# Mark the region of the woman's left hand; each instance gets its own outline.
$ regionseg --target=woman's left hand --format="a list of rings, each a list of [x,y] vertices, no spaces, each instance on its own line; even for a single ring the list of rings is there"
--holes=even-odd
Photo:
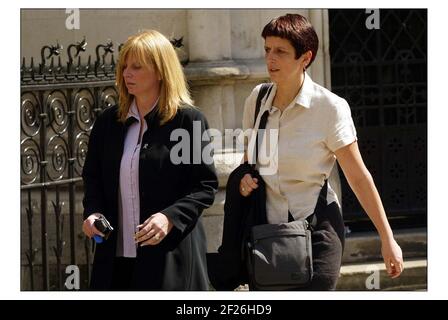
[[[388,275],[392,278],[396,278],[400,276],[404,269],[402,251],[400,247],[394,239],[386,240],[382,241],[382,249],[381,247],[382,254],[386,267]]]
[[[151,245],[156,245],[160,243],[172,229],[173,225],[172,223],[165,214],[159,212],[152,215],[142,224],[136,227],[140,230],[135,234],[135,239],[136,243],[141,243],[140,246]]]

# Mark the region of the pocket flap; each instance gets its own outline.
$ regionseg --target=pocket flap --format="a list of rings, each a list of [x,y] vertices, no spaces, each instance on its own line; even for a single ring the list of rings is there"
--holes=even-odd
[[[307,228],[307,223],[303,220],[293,221],[293,222],[278,224],[265,224],[252,227],[252,240],[259,240],[265,238],[281,236],[306,236]]]

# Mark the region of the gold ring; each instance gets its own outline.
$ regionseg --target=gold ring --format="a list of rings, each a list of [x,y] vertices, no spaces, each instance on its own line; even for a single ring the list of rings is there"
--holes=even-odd
[[[242,192],[245,192],[246,191],[244,187],[242,187]]]
[[[155,239],[158,241],[160,238],[161,237],[157,234],[156,236],[155,234]]]

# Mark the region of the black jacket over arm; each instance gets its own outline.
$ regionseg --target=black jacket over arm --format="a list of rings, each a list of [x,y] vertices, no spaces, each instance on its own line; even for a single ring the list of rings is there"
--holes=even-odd
[[[258,172],[246,163],[239,165],[230,175],[226,187],[226,198],[224,208],[224,220],[222,242],[217,253],[207,253],[208,272],[211,283],[216,290],[235,290],[239,285],[248,284],[248,277],[245,258],[245,244],[251,227],[255,225],[263,224],[267,223],[266,214],[266,189],[264,181]],[[249,172],[253,178],[258,179],[258,188],[253,190],[249,197],[245,197],[241,196],[239,189],[241,179]]]
[[[210,141],[193,140],[194,120],[196,131],[200,128],[199,139],[208,127],[207,121],[200,111],[192,107],[181,107],[172,121],[161,126],[155,110],[144,116],[149,128],[142,137],[139,166],[140,202],[140,224],[155,213],[162,212],[171,220],[174,226],[170,233],[157,246],[137,247],[136,269],[132,287],[137,290],[208,290],[207,270],[205,258],[206,250],[206,238],[200,217],[203,210],[213,204],[214,198],[218,185],[218,181],[213,163],[207,164],[197,154],[202,152]],[[90,287],[96,290],[106,290],[110,288],[117,242],[118,225],[118,197],[120,166],[127,126],[117,120],[117,106],[107,109],[98,117],[91,132],[88,150],[83,171],[85,194],[83,201],[85,218],[96,212],[102,213],[110,222],[115,229],[108,240],[96,246]],[[190,149],[188,155],[189,163],[174,164],[170,158],[171,149],[180,142],[169,140],[174,129],[183,129],[188,133]]]

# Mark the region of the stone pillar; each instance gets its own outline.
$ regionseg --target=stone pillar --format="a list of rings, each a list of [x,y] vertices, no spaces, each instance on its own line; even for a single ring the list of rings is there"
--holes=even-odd
[[[193,92],[196,105],[201,108],[208,120],[211,127],[223,131],[224,127],[223,120],[223,105],[229,105],[228,99],[224,99],[223,89],[228,95],[228,88],[224,89],[219,82],[214,81],[207,83],[207,77],[216,78],[216,74],[209,71],[220,66],[222,60],[229,60],[231,57],[231,32],[230,15],[229,10],[189,10],[187,13],[187,23],[189,30],[189,57],[190,63],[189,68],[198,70],[198,73],[204,75],[205,82],[194,84],[194,88]],[[231,91],[229,95],[234,96]],[[227,113],[230,117],[232,113]]]
[[[234,127],[237,120],[237,118],[235,110],[234,91],[233,85],[222,85],[222,120],[224,129],[230,129]],[[238,120],[242,116],[238,115]]]
[[[190,61],[208,61],[230,59],[231,57],[231,47],[230,34],[231,30],[229,10],[188,10],[188,25]]]
[[[189,48],[189,58],[190,62],[186,68],[186,72],[191,83],[192,93],[196,106],[200,108],[208,120],[210,128],[217,129],[224,135],[224,124],[234,121],[233,87],[226,84],[232,76],[238,75],[238,71],[231,67],[231,27],[229,10],[187,10],[187,17]],[[208,251],[216,251],[221,242],[223,218],[223,206],[225,194],[225,185],[228,174],[224,164],[222,150],[215,150],[215,165],[220,182],[220,186],[213,206],[204,212],[203,217],[206,233]]]
[[[325,52],[324,50],[325,46],[324,32],[323,17],[323,10],[319,10],[311,9],[308,16],[310,22],[313,26],[316,32],[319,39],[319,45],[318,49],[317,54],[313,63],[309,69],[310,76],[315,82],[325,87],[325,58],[324,60]]]
[[[215,85],[204,85],[194,88],[198,90],[193,90],[195,102],[195,105],[199,107],[207,119],[210,127],[218,130],[223,131],[222,110],[222,87]]]
[[[261,14],[259,10],[236,10],[231,12],[231,23],[232,30],[231,34],[232,54],[232,59],[254,59],[263,57],[263,42],[261,37],[260,16]]]
[[[328,9],[324,9],[323,11],[322,9],[323,19],[323,41],[322,39],[323,45],[322,52],[323,50],[324,58],[323,56],[325,66],[324,71],[325,76],[324,77],[324,84],[327,89],[331,90],[331,68],[330,51],[330,47],[329,24],[329,20]]]

